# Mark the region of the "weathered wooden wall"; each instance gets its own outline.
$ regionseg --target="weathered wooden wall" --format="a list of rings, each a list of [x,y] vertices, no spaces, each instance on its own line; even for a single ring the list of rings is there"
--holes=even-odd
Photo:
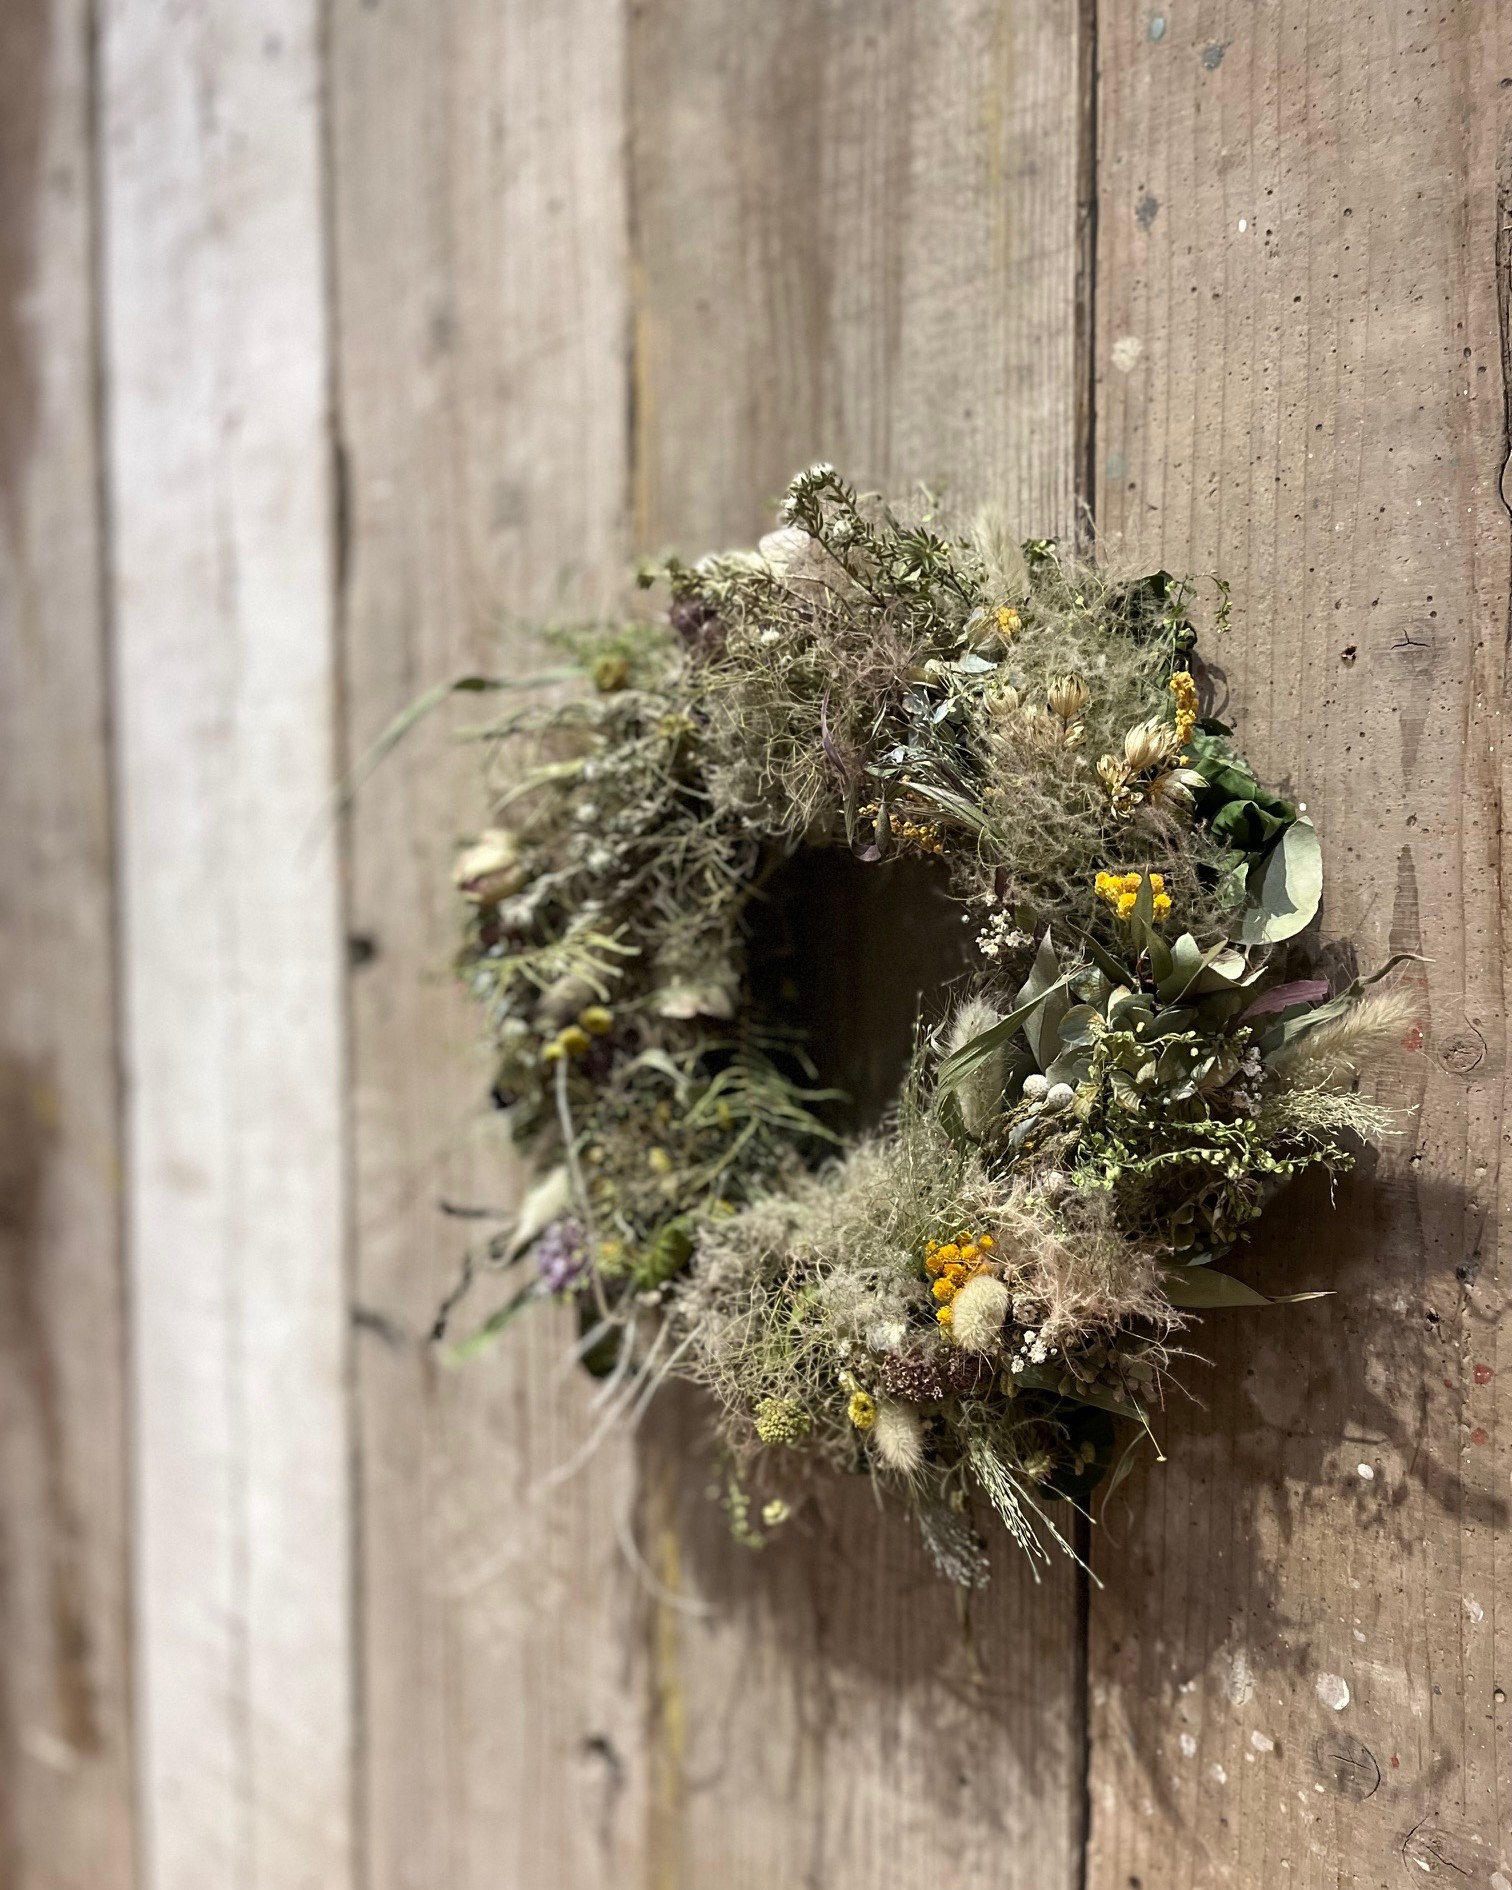
[[[1107,0],[266,0],[9,0],[0,16],[0,1189],[0,1890],[494,1890],[495,1886],[995,1885],[1028,1890],[1247,1890],[1446,1881],[1512,1886],[1507,1735],[1509,1483],[1498,1227],[1504,1044],[1500,746],[1512,550],[1505,493],[1512,246],[1512,15],[1495,0],[1207,0],[1136,7]],[[1125,1485],[1093,1544],[1101,1591],[1060,1569],[1038,1590],[1005,1554],[968,1640],[903,1528],[823,1524],[752,1559],[725,1539],[680,1407],[552,1489],[593,1420],[549,1319],[465,1373],[445,1368],[426,1336],[470,1230],[440,1204],[498,1205],[517,1184],[448,966],[451,844],[476,821],[470,762],[431,730],[381,770],[334,833],[319,815],[335,778],[424,686],[510,654],[509,622],[609,603],[634,551],[751,537],[792,470],[822,455],[871,482],[1004,497],[1026,530],[1073,531],[1086,504],[1108,549],[1226,575],[1237,627],[1218,660],[1252,752],[1308,799],[1331,860],[1329,930],[1420,952],[1423,1055],[1393,1084],[1414,1115],[1379,1165],[1256,1244],[1257,1276],[1339,1285],[1326,1305],[1203,1328],[1196,1403],[1169,1413],[1170,1460]]]
[[[1130,1485],[1097,1565],[1120,1578],[1092,1605],[1092,1886],[1166,1886],[1507,1881],[1509,1585],[1507,1255],[1499,1247],[1506,1050],[1501,728],[1508,626],[1506,301],[1512,255],[1507,162],[1512,12],[1493,4],[1308,6],[1287,1],[1173,9],[1160,38],[1144,12],[1102,10],[1095,502],[1101,531],[1173,560],[1223,571],[1239,600],[1231,644],[1219,657],[1256,763],[1306,796],[1330,862],[1328,929],[1357,937],[1362,962],[1416,950],[1424,1052],[1393,1098],[1415,1112],[1376,1170],[1280,1221],[1253,1261],[1273,1280],[1331,1277],[1339,1297],[1296,1321],[1209,1325],[1203,1407],[1171,1413],[1169,1466]]]

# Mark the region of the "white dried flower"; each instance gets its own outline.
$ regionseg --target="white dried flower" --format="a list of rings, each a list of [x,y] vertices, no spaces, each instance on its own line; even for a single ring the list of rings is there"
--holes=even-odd
[[[983,1354],[995,1349],[1010,1307],[1011,1297],[1008,1287],[994,1275],[985,1272],[974,1275],[963,1284],[952,1303],[951,1337],[960,1348],[970,1353]]]
[[[676,979],[661,988],[654,994],[653,1003],[656,1015],[667,1019],[686,1020],[702,1017],[729,1020],[735,1015],[735,990],[732,984],[717,977],[704,980]]]
[[[977,936],[976,943],[983,956],[996,962],[1003,953],[1023,948],[1032,943],[1031,936],[1014,925],[1012,914],[1006,906],[991,913]]]
[[[1171,724],[1155,717],[1138,724],[1127,732],[1124,739],[1124,761],[1129,770],[1136,772],[1170,761],[1176,752],[1175,730]]]
[[[1056,678],[1051,682],[1047,694],[1048,707],[1064,722],[1070,723],[1076,720],[1090,700],[1090,693],[1083,679],[1074,672]]]
[[[800,595],[821,596],[827,593],[842,595],[851,588],[851,581],[844,568],[823,545],[799,525],[782,526],[759,539],[759,553],[780,585]]]
[[[1033,1073],[1023,1078],[1022,1093],[1026,1100],[1037,1101],[1046,1096],[1049,1086],[1047,1078],[1040,1073]]]
[[[1161,772],[1149,783],[1148,798],[1153,805],[1165,807],[1177,813],[1184,814],[1189,813],[1195,802],[1195,793],[1207,785],[1205,778],[1196,770],[1184,767],[1175,767]]]
[[[923,1429],[917,1412],[908,1404],[892,1399],[880,1399],[877,1404],[875,1420],[869,1434],[884,1465],[901,1475],[912,1476],[922,1467],[924,1456]]]
[[[868,1327],[865,1336],[868,1349],[877,1354],[893,1353],[901,1349],[907,1336],[907,1327],[903,1320],[895,1318],[877,1320]]]
[[[1046,1110],[1053,1112],[1063,1111],[1073,1103],[1075,1093],[1071,1084],[1058,1082],[1049,1086],[1045,1092],[1044,1099]]]

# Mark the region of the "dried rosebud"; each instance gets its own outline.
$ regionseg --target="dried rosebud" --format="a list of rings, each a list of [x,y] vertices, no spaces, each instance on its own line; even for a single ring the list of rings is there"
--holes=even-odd
[[[453,882],[462,895],[479,906],[492,906],[522,890],[532,876],[523,858],[517,835],[505,828],[486,829],[458,858],[453,866]]]

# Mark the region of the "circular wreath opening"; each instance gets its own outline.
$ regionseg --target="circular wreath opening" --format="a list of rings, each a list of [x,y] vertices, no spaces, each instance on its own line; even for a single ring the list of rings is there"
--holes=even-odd
[[[937,1024],[948,1008],[950,993],[970,973],[972,952],[946,861],[917,853],[864,864],[841,845],[805,846],[779,860],[748,909],[745,943],[749,1001],[754,1015],[771,1019],[791,1033],[803,1056],[788,1052],[787,1069],[828,1095],[813,1110],[825,1127],[847,1139],[877,1130],[896,1103],[912,1060],[921,1023]]]
[[[1339,1168],[1388,1118],[1355,1084],[1363,1064],[1403,1035],[1403,1002],[1366,980],[1335,993],[1290,962],[1322,895],[1318,842],[1301,809],[1263,786],[1207,706],[1191,611],[1196,587],[1162,572],[1121,578],[1042,541],[1014,542],[990,516],[949,534],[924,505],[903,516],[819,466],[793,482],[778,529],[756,549],[643,571],[668,599],[662,620],[560,635],[586,688],[531,696],[488,726],[495,814],[455,867],[471,915],[461,960],[499,1059],[494,1096],[542,1170],[516,1224],[488,1249],[512,1284],[479,1339],[542,1297],[573,1302],[585,1364],[608,1379],[607,1412],[633,1423],[665,1377],[689,1378],[714,1394],[735,1533],[756,1544],[788,1517],[813,1466],[865,1471],[914,1506],[936,1564],[963,1584],[986,1579],[977,1512],[992,1510],[1032,1557],[1070,1543],[1056,1503],[1084,1501],[1158,1412],[1175,1330],[1203,1309],[1265,1301],[1219,1266],[1280,1182],[1314,1163]],[[919,990],[944,988],[943,1014],[915,1028]],[[953,906],[945,926],[924,923],[940,886]],[[846,1101],[833,1078],[842,1065],[859,1074]]]

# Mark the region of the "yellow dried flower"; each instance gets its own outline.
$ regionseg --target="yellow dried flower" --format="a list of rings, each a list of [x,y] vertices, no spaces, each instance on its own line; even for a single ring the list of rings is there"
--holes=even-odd
[[[996,618],[998,629],[1005,639],[1010,639],[1020,631],[1021,620],[1018,612],[1010,607],[999,607],[996,613]]]
[[[627,658],[620,654],[605,653],[594,662],[591,673],[595,687],[602,693],[614,693],[626,688],[630,677],[630,666]]]
[[[857,1389],[851,1396],[847,1409],[848,1418],[853,1427],[860,1431],[868,1431],[873,1427],[876,1417],[876,1402],[867,1391]]]
[[[1094,889],[1097,896],[1112,907],[1122,920],[1132,917],[1144,878],[1140,873],[1113,874],[1103,871],[1096,875]],[[1153,872],[1150,876],[1153,916],[1156,922],[1163,920],[1172,910],[1172,901],[1165,891],[1165,881],[1161,874]]]
[[[561,1053],[570,1056],[580,1054],[589,1048],[591,1041],[587,1032],[578,1026],[572,1025],[561,1031],[555,1041],[560,1047]]]
[[[1169,688],[1175,698],[1175,742],[1178,749],[1184,747],[1194,731],[1197,719],[1197,691],[1195,681],[1187,671],[1177,671],[1170,677]]]
[[[811,1425],[808,1413],[797,1399],[789,1397],[767,1397],[759,1403],[754,1414],[756,1432],[761,1441],[768,1444],[789,1445],[800,1443],[808,1434]]]
[[[647,1155],[647,1165],[653,1173],[664,1177],[670,1174],[673,1168],[672,1158],[665,1148],[658,1146],[652,1148]]]
[[[577,1020],[580,1027],[592,1035],[605,1035],[613,1028],[613,1015],[605,1006],[596,1005],[587,1007],[580,1013]]]

